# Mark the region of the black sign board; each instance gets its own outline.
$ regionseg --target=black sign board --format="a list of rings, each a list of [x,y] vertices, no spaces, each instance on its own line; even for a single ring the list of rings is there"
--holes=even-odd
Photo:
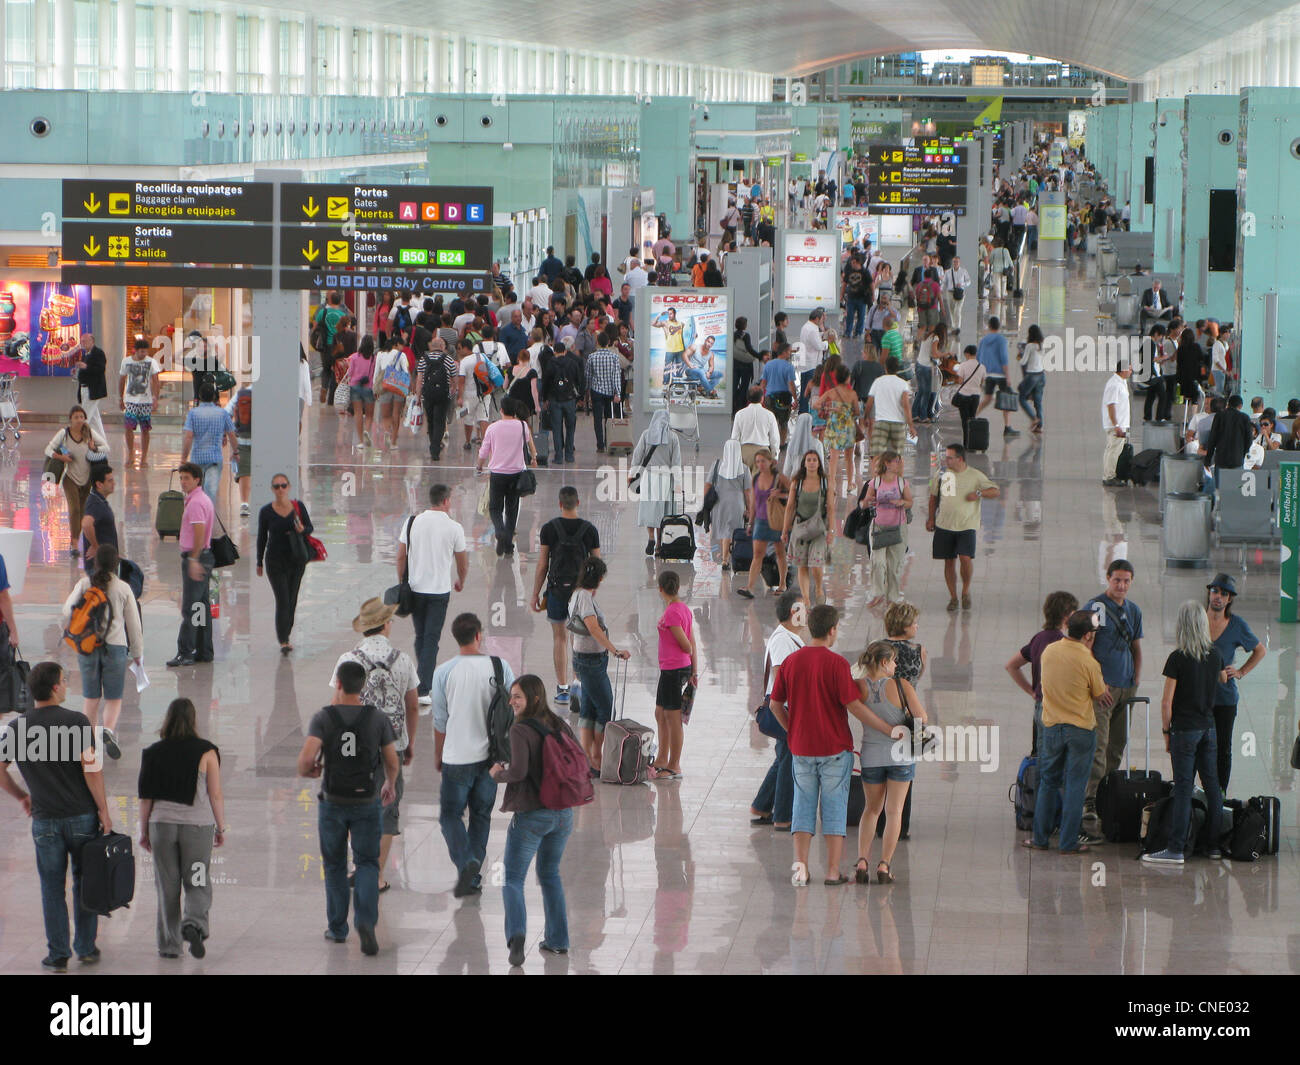
[[[944,208],[966,207],[966,186],[942,186],[880,185],[868,183],[868,206],[873,212],[878,208],[906,206]]]
[[[61,256],[65,261],[100,262],[120,265],[150,263],[198,263],[272,265],[272,227],[268,225],[245,226],[160,222],[119,223],[101,222],[66,222],[63,227]]]
[[[280,272],[280,285],[282,289],[341,290],[366,290],[371,292],[394,291],[398,293],[405,291],[420,295],[443,293],[465,295],[490,294],[492,290],[490,275],[485,272],[453,274],[442,272],[374,272],[363,270],[346,270],[332,272],[328,269],[306,270],[284,268]]]
[[[104,219],[110,221],[158,221],[271,222],[273,212],[272,185],[265,183],[164,181],[95,180],[62,180],[62,216],[66,219]]]
[[[491,227],[493,214],[493,191],[491,187],[341,184],[306,184],[290,183],[282,185],[281,204],[281,221],[286,224],[303,223],[336,224],[353,220],[359,227],[394,224]]]
[[[297,266],[323,269],[353,266],[394,270],[467,270],[486,271],[491,267],[493,236],[491,229],[410,227],[397,225],[372,228],[358,223],[351,232],[337,226],[281,226],[280,263],[285,269]]]

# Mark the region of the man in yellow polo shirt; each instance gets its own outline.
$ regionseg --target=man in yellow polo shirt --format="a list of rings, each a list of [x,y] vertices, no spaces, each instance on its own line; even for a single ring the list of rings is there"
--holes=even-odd
[[[976,535],[980,522],[980,500],[997,498],[1000,490],[983,472],[967,465],[965,448],[958,444],[948,444],[945,455],[945,469],[939,471],[931,481],[928,516],[925,529],[933,533],[932,559],[944,561],[945,580],[950,594],[948,612],[958,610],[956,578],[959,558],[962,584],[961,609],[969,611],[972,607],[970,588],[973,577],[973,560],[976,548]]]
[[[1111,698],[1092,650],[1096,635],[1095,616],[1089,611],[1075,611],[1067,622],[1066,638],[1049,645],[1041,656],[1041,683],[1043,694],[1043,740],[1039,751],[1038,778],[1033,835],[1021,845],[1034,850],[1048,850],[1050,836],[1060,811],[1060,852],[1066,855],[1090,850],[1080,833],[1085,793],[1096,745],[1094,700],[1098,705],[1109,705]]]

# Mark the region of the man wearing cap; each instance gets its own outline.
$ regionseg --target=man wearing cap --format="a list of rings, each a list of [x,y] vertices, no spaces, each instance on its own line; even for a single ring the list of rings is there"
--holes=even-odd
[[[1226,795],[1231,770],[1233,731],[1239,697],[1236,681],[1254,670],[1265,655],[1266,650],[1244,619],[1232,613],[1232,603],[1238,593],[1233,578],[1219,573],[1207,587],[1207,608],[1210,637],[1223,662],[1227,677],[1226,682],[1218,684],[1213,705],[1217,748],[1217,768],[1220,787]],[[1238,648],[1250,655],[1239,669],[1234,667],[1233,661]]]
[[[415,665],[407,655],[393,647],[390,637],[396,606],[386,605],[377,597],[366,600],[352,624],[353,630],[364,637],[356,647],[340,656],[330,681],[331,690],[338,684],[340,666],[353,661],[366,670],[365,699],[386,715],[392,727],[399,764],[395,785],[395,798],[383,808],[379,863],[379,893],[386,891],[390,885],[383,879],[393,839],[400,831],[400,803],[404,789],[402,767],[411,765],[413,757],[413,743],[418,723],[418,677]]]

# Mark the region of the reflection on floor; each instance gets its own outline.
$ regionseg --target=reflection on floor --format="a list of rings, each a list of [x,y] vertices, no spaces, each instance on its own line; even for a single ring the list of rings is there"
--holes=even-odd
[[[1138,569],[1132,595],[1145,614],[1143,691],[1155,698],[1179,603],[1204,596],[1205,571],[1162,570],[1155,489],[1102,489],[1099,403],[1104,373],[1056,373],[1047,382],[1045,438],[1003,438],[995,422],[993,448],[972,461],[1003,486],[1002,498],[984,504],[973,612],[953,614],[921,524],[912,525],[904,594],[922,608],[920,635],[931,661],[919,692],[939,724],[997,726],[996,764],[928,763],[918,770],[910,840],[899,845],[895,886],[825,888],[789,886],[790,837],[749,827],[749,804],[770,760],[769,744],[750,723],[762,676],[761,640],[773,625],[772,599],[742,600],[708,544],[682,573],[684,598],[695,610],[703,662],[702,687],[688,731],[681,782],[598,790],[596,803],[579,811],[564,863],[573,948],[567,959],[540,955],[541,898],[531,877],[528,969],[562,972],[1300,972],[1294,777],[1286,759],[1296,728],[1295,629],[1276,624],[1276,565],[1250,566],[1236,609],[1269,644],[1269,657],[1243,684],[1231,794],[1282,796],[1284,833],[1280,856],[1250,865],[1192,861],[1180,871],[1142,867],[1132,846],[1103,846],[1085,860],[1021,851],[1007,794],[1019,760],[1029,749],[1031,709],[1002,666],[1037,628],[1044,594],[1065,587],[1083,599],[1101,588],[1107,561],[1128,556]],[[215,666],[174,672],[161,665],[173,653],[179,591],[177,546],[152,534],[153,509],[179,445],[178,433],[158,433],[153,469],[120,472],[113,502],[124,530],[124,552],[147,570],[144,610],[151,689],[128,696],[121,734],[125,755],[107,773],[118,824],[136,827],[139,749],[153,739],[169,699],[183,693],[199,706],[201,731],[222,747],[231,836],[218,857],[211,944],[204,962],[156,957],[151,865],[141,854],[137,904],[102,924],[103,972],[486,972],[507,968],[500,890],[460,903],[440,834],[430,721],[422,717],[389,893],[382,896],[379,957],[326,945],[314,787],[294,775],[307,719],[326,699],[330,666],[353,641],[350,623],[361,601],[394,583],[394,545],[404,514],[421,503],[435,477],[456,485],[452,512],[472,537],[471,579],[451,611],[475,610],[488,626],[491,650],[552,683],[550,628],[527,607],[539,531],[563,482],[577,485],[612,567],[601,597],[617,639],[633,648],[627,715],[653,724],[657,564],[645,558],[634,503],[600,501],[590,422],[581,423],[577,469],[539,472],[540,492],[523,503],[517,559],[497,560],[488,521],[476,513],[480,485],[458,446],[434,469],[412,439],[391,466],[350,454],[350,426],[328,409],[313,409],[297,493],[307,502],[330,557],[305,579],[292,658],[276,655],[269,588],[250,572],[256,545],[229,494],[223,498],[244,559],[222,578]],[[40,494],[40,428],[0,465],[0,522],[35,529],[31,571],[19,606],[28,656],[75,662],[58,644],[57,607],[73,582],[62,500]],[[0,971],[31,972],[45,952],[29,828],[16,803],[0,800]],[[867,610],[867,559],[860,548],[837,542],[828,574],[828,599],[844,611],[838,649],[851,656],[883,631],[880,613]],[[1047,332],[1093,331],[1091,263],[1077,262],[1030,299],[1008,327],[1021,333],[1041,312]],[[956,438],[948,413],[907,458],[910,475],[922,480],[941,441]],[[498,878],[508,817],[494,817],[488,879]],[[398,640],[409,647],[410,628],[399,622]],[[1152,755],[1168,777],[1168,757]]]

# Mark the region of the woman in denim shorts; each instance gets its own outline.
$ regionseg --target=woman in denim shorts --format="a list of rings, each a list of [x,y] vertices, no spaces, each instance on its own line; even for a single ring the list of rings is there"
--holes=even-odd
[[[919,724],[926,723],[925,711],[912,684],[896,675],[897,650],[889,641],[879,640],[866,647],[854,670],[863,703],[893,730],[889,735],[869,727],[864,729],[860,758],[867,807],[859,826],[859,856],[854,877],[860,885],[870,882],[870,859],[876,825],[883,808],[886,812],[886,826],[882,844],[882,857],[877,867],[877,880],[881,883],[893,883],[891,861],[899,839],[903,809],[914,774],[911,734],[906,726],[905,705]]]
[[[114,731],[121,712],[128,658],[140,663],[143,650],[143,638],[140,611],[130,586],[119,577],[119,552],[113,544],[101,544],[96,552],[94,572],[79,581],[63,604],[61,622],[66,629],[74,611],[87,591],[93,588],[102,592],[107,599],[109,621],[106,637],[84,653],[78,649],[83,698],[83,711],[92,725],[98,724],[101,700],[104,708],[104,750],[113,760],[121,756]]]
[[[604,729],[612,716],[614,696],[608,673],[608,661],[610,653],[623,660],[630,658],[630,652],[616,648],[609,638],[604,616],[595,600],[595,594],[607,572],[606,563],[597,556],[589,556],[585,561],[581,575],[569,602],[569,627],[573,635],[573,669],[582,691],[579,719],[579,738],[591,765],[592,776],[599,776]]]

